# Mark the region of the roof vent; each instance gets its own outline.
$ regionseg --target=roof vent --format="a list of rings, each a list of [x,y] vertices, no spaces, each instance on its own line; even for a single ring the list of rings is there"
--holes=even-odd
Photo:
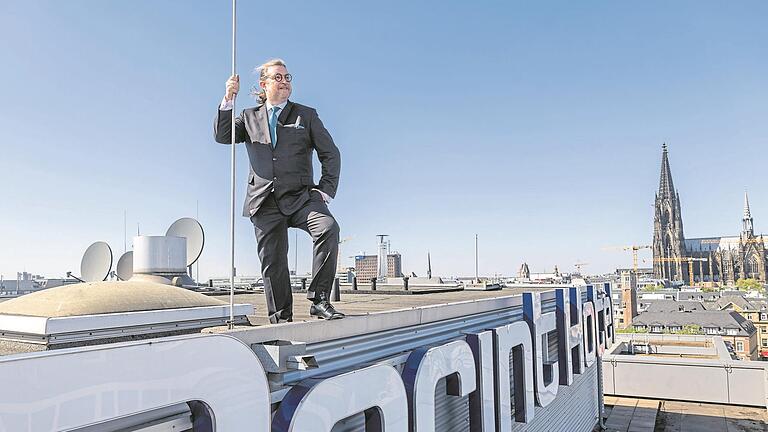
[[[187,239],[182,237],[168,236],[134,236],[133,271],[134,274],[144,274],[164,276],[174,276],[182,274],[186,274],[187,250]]]

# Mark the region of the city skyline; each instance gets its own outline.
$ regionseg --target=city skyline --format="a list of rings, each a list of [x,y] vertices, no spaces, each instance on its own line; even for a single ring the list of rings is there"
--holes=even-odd
[[[376,233],[390,233],[393,249],[403,254],[403,273],[425,274],[429,250],[434,275],[474,275],[474,234],[480,235],[480,274],[515,274],[524,261],[535,271],[573,271],[575,262],[588,262],[583,271],[594,274],[631,266],[631,252],[603,250],[607,246],[650,244],[653,233],[653,197],[657,189],[661,146],[666,141],[682,203],[686,237],[739,234],[744,188],[749,194],[756,235],[768,226],[768,193],[763,189],[759,158],[766,147],[768,103],[765,3],[728,4],[689,1],[635,5],[511,4],[317,4],[300,2],[290,10],[290,33],[269,19],[257,29],[248,23],[260,16],[256,5],[242,2],[239,11],[238,68],[245,83],[252,84],[251,67],[270,57],[283,57],[296,78],[293,100],[315,107],[342,151],[340,191],[331,206],[342,228],[344,264],[354,265],[349,256],[376,251]],[[79,270],[81,253],[95,240],[108,241],[118,259],[123,249],[123,214],[127,213],[128,244],[139,223],[143,234],[162,235],[173,220],[199,214],[208,243],[200,261],[200,277],[228,275],[229,151],[211,138],[212,120],[229,72],[229,4],[202,2],[162,3],[17,2],[0,4],[0,44],[11,67],[0,71],[0,96],[9,103],[0,112],[0,140],[3,149],[0,272],[7,280],[23,270],[52,277]],[[237,217],[237,274],[257,274],[259,269],[252,226],[247,219]],[[298,272],[309,271],[311,245],[307,234],[299,233]],[[239,150],[237,205],[242,203],[246,158]],[[279,44],[259,43],[264,34],[279,34]],[[650,251],[641,251],[641,267],[651,267]],[[239,109],[254,103],[241,96]]]

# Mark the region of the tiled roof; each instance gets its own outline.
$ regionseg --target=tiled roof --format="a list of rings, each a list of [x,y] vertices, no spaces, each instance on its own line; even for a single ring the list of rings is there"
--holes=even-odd
[[[764,299],[759,299],[747,298],[741,295],[728,295],[722,297],[715,302],[714,303],[717,309],[726,309],[732,304],[742,310],[756,311],[763,309],[768,309],[768,302]]]
[[[653,300],[647,301],[648,305],[646,312],[669,312],[688,311],[695,310],[702,311],[707,309],[703,303],[699,301],[687,301],[665,300]]]
[[[643,312],[633,319],[632,325],[637,326],[660,326],[665,327],[676,326],[697,325],[703,328],[718,328],[719,330],[732,329],[738,329],[738,336],[750,336],[755,330],[754,325],[738,313],[734,311],[708,310],[702,311],[697,310],[682,312],[677,311],[667,312]]]

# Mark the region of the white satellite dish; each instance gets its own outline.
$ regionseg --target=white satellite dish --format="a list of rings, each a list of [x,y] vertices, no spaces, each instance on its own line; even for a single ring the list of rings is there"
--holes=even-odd
[[[89,246],[84,253],[81,263],[81,279],[87,282],[104,281],[108,276],[112,267],[113,259],[112,251],[110,247],[106,242],[98,241]]]
[[[195,218],[182,218],[174,222],[167,230],[166,236],[182,237],[187,239],[187,266],[190,266],[198,260],[203,250],[205,238],[203,229],[201,225]]]
[[[133,276],[133,251],[128,251],[123,254],[119,259],[117,264],[116,271],[117,275],[119,279],[125,281],[129,279]]]

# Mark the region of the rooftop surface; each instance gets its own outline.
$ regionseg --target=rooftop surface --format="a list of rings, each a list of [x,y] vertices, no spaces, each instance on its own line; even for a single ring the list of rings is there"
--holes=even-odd
[[[716,359],[731,360],[731,358],[721,337],[706,337],[690,335],[633,334],[619,333],[616,338],[616,343],[608,350],[608,354],[641,357]]]
[[[341,300],[333,303],[338,310],[348,315],[363,315],[367,313],[395,310],[399,309],[458,302],[472,300],[502,297],[519,294],[532,289],[504,289],[493,291],[457,291],[437,293],[421,294],[352,294],[342,293]],[[235,294],[235,303],[246,303],[253,304],[256,309],[256,314],[248,317],[252,325],[264,325],[269,323],[266,314],[266,302],[264,293],[259,292],[252,294]],[[294,321],[313,321],[317,319],[309,315],[310,302],[304,293],[293,293],[293,299]],[[228,301],[228,296],[216,297]]]
[[[613,432],[763,432],[768,431],[768,416],[765,409],[739,406],[672,401],[605,396],[606,410],[606,431]]]
[[[405,309],[410,309],[424,306],[445,304],[473,300],[488,299],[516,295],[532,289],[508,289],[492,291],[456,291],[422,294],[367,294],[350,294],[342,293],[342,300],[334,303],[338,310],[342,311],[350,317],[357,316],[364,316],[369,313]],[[255,314],[247,317],[252,326],[263,326],[269,324],[266,312],[266,301],[264,293],[259,290],[252,293],[235,295],[235,304],[251,304],[255,306]],[[317,322],[316,318],[309,315],[310,302],[306,297],[306,293],[297,293],[293,294],[294,300],[294,322]],[[44,350],[46,346],[38,344],[22,343],[14,341],[0,340],[0,356],[19,353]],[[189,291],[191,295],[202,297],[207,301],[216,304],[226,304],[229,299],[228,295],[205,296]],[[0,310],[10,310],[12,305],[18,301],[31,296],[26,295],[13,300],[6,300],[0,299]],[[343,325],[346,321],[334,321],[334,326]],[[143,303],[142,296],[137,296],[134,301]],[[548,291],[553,288],[549,287],[539,291]],[[227,331],[225,326],[219,331]],[[249,327],[239,327],[243,329]]]

